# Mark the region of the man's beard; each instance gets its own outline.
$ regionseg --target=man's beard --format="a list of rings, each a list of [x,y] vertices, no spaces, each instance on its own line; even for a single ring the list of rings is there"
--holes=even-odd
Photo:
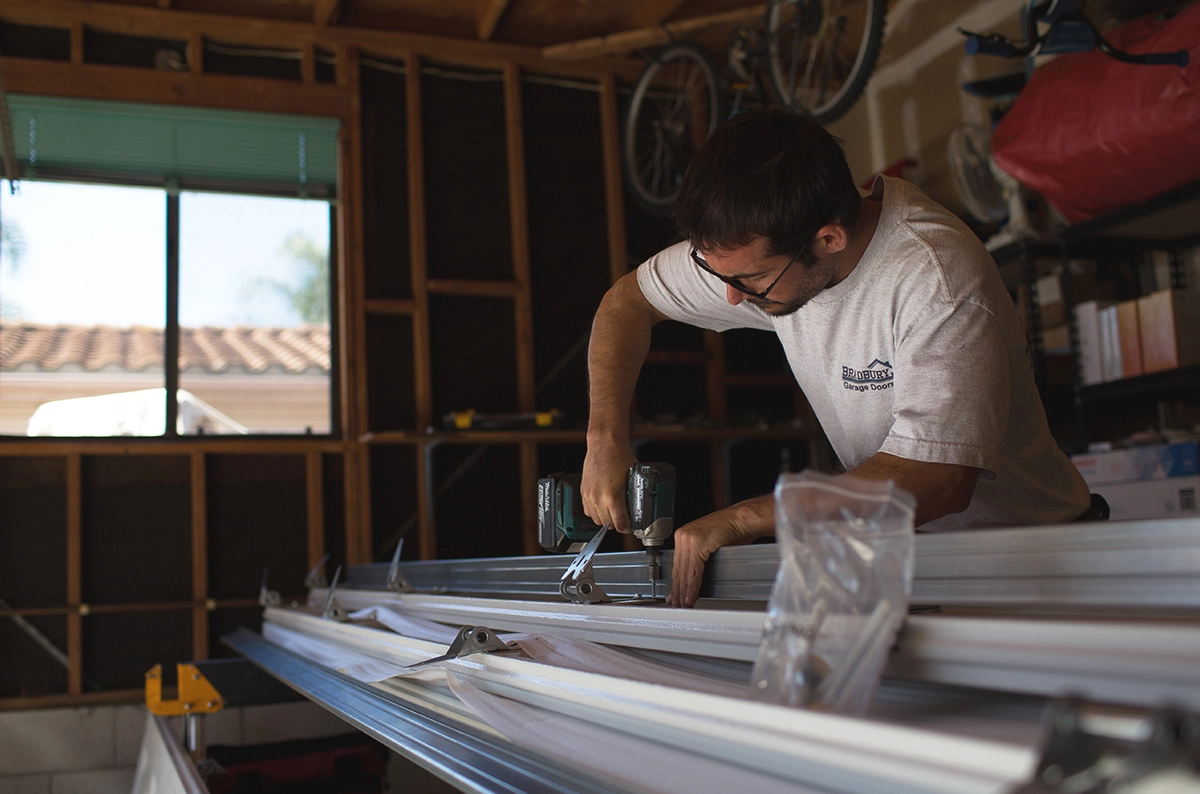
[[[783,317],[793,314],[805,305],[817,292],[810,294],[804,295],[797,299],[790,301],[774,301],[769,299],[747,298],[750,303],[772,317]]]
[[[775,317],[783,317],[793,314],[801,308],[812,298],[827,287],[833,276],[832,266],[830,271],[817,287],[812,287],[807,278],[801,292],[790,300],[780,301],[751,297],[746,298],[750,303],[769,315]],[[811,247],[798,257],[799,262],[803,267],[806,275],[812,275],[820,260],[812,251]]]

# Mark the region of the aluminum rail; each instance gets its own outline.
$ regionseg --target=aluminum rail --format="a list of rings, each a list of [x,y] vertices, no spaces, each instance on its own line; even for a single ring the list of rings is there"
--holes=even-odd
[[[1200,610],[1200,518],[1081,524],[920,534],[916,537],[916,565],[911,604],[950,607],[1071,607],[1190,611]],[[558,583],[572,559],[567,556],[546,556],[401,563],[401,574],[418,592],[466,594],[558,599]],[[707,567],[702,595],[715,599],[768,600],[778,565],[778,551],[773,544],[720,548]],[[648,596],[647,554],[638,551],[598,554],[593,563],[597,584],[616,599]],[[387,564],[351,566],[348,581],[350,588],[383,589],[387,577]],[[669,550],[662,555],[663,581],[670,581],[672,554]]]
[[[1094,701],[1143,707],[1175,704],[1200,710],[1200,625],[1100,620],[1087,621],[932,615],[910,615],[884,675],[889,677],[1047,696],[1082,695]],[[486,625],[498,630],[544,632],[625,647],[751,662],[758,653],[764,614],[753,610],[682,610],[663,607],[535,602],[358,590],[338,591],[337,599],[345,610],[385,605],[407,616],[453,625]],[[314,589],[309,604],[322,604],[327,591]]]
[[[777,780],[806,791],[906,794],[990,794],[1027,779],[1037,758],[1034,748],[1027,743],[1013,744],[788,707],[569,669],[501,655],[478,654],[440,662],[445,672],[489,692],[566,719],[572,724],[588,723],[621,734],[640,744],[659,744],[698,760],[677,766],[682,772],[698,761]],[[400,672],[416,657],[439,653],[437,648],[381,630],[321,618],[305,611],[273,608],[266,611],[267,621],[335,653],[340,650],[390,663]],[[372,687],[391,693],[395,684],[416,683],[393,678]],[[694,790],[695,781],[682,780],[670,790]]]
[[[584,794],[611,794],[623,790],[560,763],[533,757],[492,734],[467,725],[450,724],[445,713],[435,713],[393,693],[387,693],[307,660],[244,628],[223,638],[223,642],[301,694],[461,790],[484,793],[497,792],[541,794],[558,794],[569,791]]]

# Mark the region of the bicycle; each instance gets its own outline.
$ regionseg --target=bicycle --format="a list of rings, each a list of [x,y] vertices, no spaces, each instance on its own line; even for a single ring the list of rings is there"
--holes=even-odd
[[[886,0],[769,0],[758,26],[737,28],[731,35],[726,48],[727,74],[721,74],[710,51],[693,41],[672,42],[648,61],[635,84],[624,131],[623,171],[632,196],[640,207],[654,215],[665,215],[674,203],[687,163],[723,118],[726,99],[732,94],[730,116],[742,110],[744,104],[776,104],[805,113],[821,124],[829,124],[844,114],[858,100],[873,69],[882,45]],[[764,70],[772,93],[768,97],[761,87]]]

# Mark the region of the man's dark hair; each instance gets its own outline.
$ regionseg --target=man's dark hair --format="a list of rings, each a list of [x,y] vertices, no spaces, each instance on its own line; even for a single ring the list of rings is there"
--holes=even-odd
[[[858,219],[860,198],[839,140],[810,118],[778,108],[745,112],[720,124],[687,168],[672,215],[681,234],[703,251],[728,250],[749,245],[755,237],[764,237],[770,255],[792,255],[806,249],[820,228],[835,221],[852,231]]]

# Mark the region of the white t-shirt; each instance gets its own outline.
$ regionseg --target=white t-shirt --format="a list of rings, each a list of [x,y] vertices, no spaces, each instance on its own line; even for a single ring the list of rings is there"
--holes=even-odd
[[[748,302],[729,305],[724,284],[692,263],[687,241],[662,251],[638,268],[638,283],[649,302],[670,318],[716,331],[740,328],[771,330],[778,335],[793,371],[843,466],[851,470],[879,451],[912,460],[973,466],[982,470],[969,509],[925,524],[923,530],[1065,522],[1078,518],[1089,506],[1088,488],[1072,463],[1053,441],[1032,374],[1026,343],[1014,306],[986,249],[961,221],[904,180],[879,177],[871,196],[883,201],[878,226],[860,261],[844,281],[823,291],[790,316],[773,318]]]

